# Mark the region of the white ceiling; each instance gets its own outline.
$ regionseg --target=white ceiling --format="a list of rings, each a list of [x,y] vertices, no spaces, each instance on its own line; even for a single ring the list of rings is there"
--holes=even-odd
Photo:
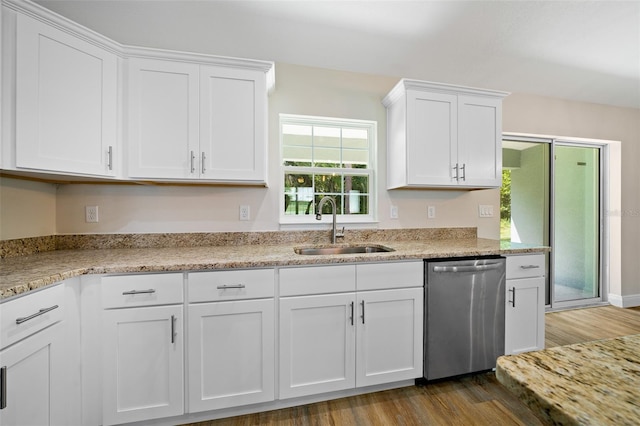
[[[198,1],[98,0],[38,0],[42,5],[124,44],[190,51],[392,76],[419,79],[613,105],[640,108],[640,1],[349,1],[202,0]]]

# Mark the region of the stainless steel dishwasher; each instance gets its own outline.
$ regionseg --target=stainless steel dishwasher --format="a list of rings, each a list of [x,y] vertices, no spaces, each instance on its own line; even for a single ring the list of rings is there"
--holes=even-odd
[[[464,260],[425,261],[425,354],[424,375],[427,380],[432,380],[495,368],[497,357],[504,354],[505,324],[505,259],[501,257],[488,258],[484,257]]]

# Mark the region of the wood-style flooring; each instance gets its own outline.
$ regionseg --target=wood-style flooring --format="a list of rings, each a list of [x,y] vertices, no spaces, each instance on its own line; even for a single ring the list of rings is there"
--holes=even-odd
[[[483,373],[438,382],[323,402],[296,407],[193,424],[199,426],[282,425],[293,426],[352,425],[356,426],[403,425],[537,425],[543,424],[528,408],[497,382],[493,373]],[[640,333],[640,308],[622,309],[610,306],[600,307],[550,313],[546,314],[546,346],[550,347],[625,335]]]

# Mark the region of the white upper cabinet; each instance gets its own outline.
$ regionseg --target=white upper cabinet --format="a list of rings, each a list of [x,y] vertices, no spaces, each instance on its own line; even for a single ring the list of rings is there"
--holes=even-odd
[[[265,184],[267,166],[267,78],[273,64],[252,61],[249,68],[225,65],[214,66],[160,57],[156,58],[132,58],[128,60],[129,84],[129,169],[128,176],[133,179],[168,180],[191,180],[248,184]]]
[[[117,116],[118,60],[115,54],[71,33],[25,15],[18,13],[16,17],[16,103],[15,168],[85,175],[114,176],[114,155],[117,148]]]
[[[382,101],[387,109],[387,123],[388,189],[414,187],[484,188],[501,186],[501,168],[502,100],[508,93],[402,79]]]
[[[233,69],[222,67],[209,66],[201,68],[200,80],[201,84],[200,117],[201,176],[205,179],[228,181],[245,181],[256,183],[266,183],[267,157],[267,93],[266,80],[264,71]]]
[[[157,178],[180,179],[197,177],[195,156],[199,151],[198,111],[199,107],[199,66],[194,64],[147,59],[132,58],[128,60],[129,82],[129,108],[128,112],[129,124],[129,162],[128,176],[132,178]]]
[[[214,56],[122,45],[33,3],[20,0],[4,0],[2,6],[2,96],[0,168],[14,173],[49,177],[53,175],[75,176],[69,180],[100,178],[144,181],[267,185],[267,129],[268,93],[274,84],[274,62]]]

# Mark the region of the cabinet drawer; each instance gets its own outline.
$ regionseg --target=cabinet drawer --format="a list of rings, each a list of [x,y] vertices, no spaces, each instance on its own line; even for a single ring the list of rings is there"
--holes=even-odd
[[[183,273],[170,273],[168,274],[148,274],[113,276],[107,276],[102,278],[102,305],[104,309],[111,308],[130,307],[182,303],[183,299]]]
[[[398,288],[413,287],[422,287],[424,284],[424,262],[422,260],[413,262],[396,262],[372,264],[359,264],[356,266],[357,290],[372,290]]]
[[[0,349],[8,346],[41,330],[63,319],[64,317],[64,284],[59,284],[40,291],[28,294],[19,298],[2,304],[0,311]]]
[[[189,302],[204,302],[226,300],[238,300],[243,299],[266,298],[274,297],[275,277],[274,269],[259,269],[257,270],[233,270],[202,272],[189,273],[188,278]]]
[[[280,269],[280,296],[287,296],[347,292],[355,291],[356,287],[356,265],[332,265],[330,266],[318,266]]]
[[[545,256],[541,254],[531,255],[508,256],[506,262],[506,279],[513,279],[545,276]]]

